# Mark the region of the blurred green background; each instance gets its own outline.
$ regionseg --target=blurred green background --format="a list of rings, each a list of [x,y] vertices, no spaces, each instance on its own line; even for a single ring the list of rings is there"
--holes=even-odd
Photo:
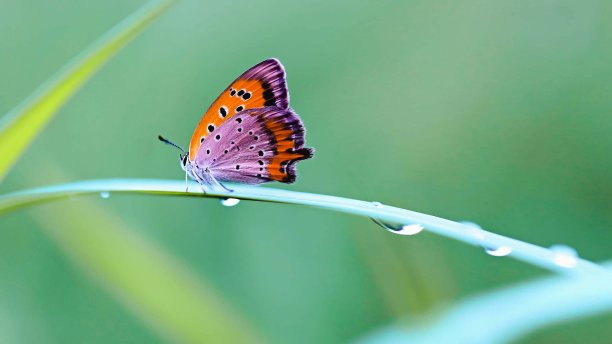
[[[27,151],[0,186],[1,193],[42,185],[94,178],[183,178],[176,152],[155,140],[161,132],[185,147],[202,113],[228,83],[250,66],[268,57],[278,57],[286,67],[292,107],[300,114],[308,130],[307,144],[318,149],[315,158],[299,164],[300,177],[295,185],[269,186],[376,201],[455,220],[471,220],[492,231],[539,245],[569,244],[584,258],[597,261],[611,259],[612,143],[612,88],[611,3],[603,1],[463,1],[343,2],[311,1],[219,2],[180,1],[106,65],[57,115]],[[488,256],[481,250],[426,233],[411,237],[393,236],[366,219],[294,206],[243,202],[231,209],[207,199],[114,195],[108,199],[76,198],[4,215],[0,220],[0,341],[5,342],[92,343],[161,341],[160,333],[119,294],[94,275],[57,240],[58,229],[48,217],[70,219],[88,201],[173,257],[214,291],[268,342],[329,343],[352,341],[392,323],[418,324],[431,313],[472,295],[544,275],[544,271],[512,260]],[[0,11],[0,114],[7,112],[105,31],[143,5],[145,1],[54,2],[1,0]],[[523,339],[525,343],[592,342],[612,336],[611,315],[551,327]]]

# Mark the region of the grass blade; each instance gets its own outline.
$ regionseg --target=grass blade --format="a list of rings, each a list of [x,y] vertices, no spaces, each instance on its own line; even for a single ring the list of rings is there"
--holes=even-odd
[[[75,195],[104,192],[154,194],[220,198],[231,198],[311,206],[336,211],[377,219],[379,222],[405,224],[420,224],[430,232],[482,248],[504,248],[509,251],[503,255],[523,261],[529,264],[562,274],[571,275],[598,274],[610,274],[607,270],[596,264],[581,258],[572,258],[571,266],[558,262],[559,254],[553,250],[483,230],[474,226],[400,208],[384,205],[377,202],[368,202],[340,197],[244,185],[230,185],[234,192],[215,191],[204,194],[196,183],[192,182],[189,188],[190,192],[185,192],[185,185],[183,181],[154,180],[144,179],[109,179],[77,182],[28,190],[0,196],[0,213],[31,204]]]
[[[151,1],[114,27],[78,56],[70,62],[54,76],[20,104],[13,109],[0,120],[0,181],[3,179],[22,153],[64,103],[107,61],[122,47],[172,4],[175,0],[163,0],[161,1]]]
[[[356,342],[362,344],[373,344],[394,342],[403,343],[433,344],[438,343],[502,343],[517,342],[526,335],[539,329],[559,323],[607,313],[612,309],[612,274],[603,274],[571,278],[557,276],[540,279],[467,298],[452,307],[427,326],[413,329],[395,326],[376,332]],[[609,262],[606,267],[612,267]]]
[[[87,200],[83,200],[68,207],[46,207],[33,213],[40,225],[71,258],[73,262],[95,278],[129,310],[135,314],[157,334],[172,342],[191,343],[255,343],[260,341],[252,328],[219,297],[217,293],[197,278],[189,269],[159,247],[140,235],[137,230],[130,228],[111,212]]]

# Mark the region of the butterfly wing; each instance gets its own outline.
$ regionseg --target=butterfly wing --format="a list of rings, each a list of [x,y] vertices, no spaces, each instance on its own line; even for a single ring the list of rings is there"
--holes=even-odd
[[[274,106],[281,109],[286,109],[289,104],[289,97],[285,79],[284,66],[276,59],[267,59],[249,69],[228,86],[206,111],[192,136],[189,147],[189,155],[190,161],[194,160],[204,139],[237,113],[245,110],[267,106]]]
[[[313,156],[314,149],[304,147],[304,139],[305,129],[298,115],[289,108],[284,109],[276,107],[265,107],[243,111],[221,124],[210,137],[206,138],[199,150],[195,162],[199,168],[208,169],[217,180],[250,184],[257,184],[270,181],[278,181],[286,183],[294,183],[297,177],[295,165],[298,161],[307,159]]]

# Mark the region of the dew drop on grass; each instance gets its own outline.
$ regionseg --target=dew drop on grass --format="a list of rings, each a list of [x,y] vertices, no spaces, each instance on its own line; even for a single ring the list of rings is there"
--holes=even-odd
[[[500,245],[502,246],[491,247],[493,246],[483,246],[486,253],[492,256],[499,257],[507,256],[512,253],[512,248],[506,246]],[[467,226],[467,229],[474,238],[478,240],[484,240],[485,238],[484,232],[481,227],[477,224],[473,222],[469,221],[460,221],[460,223]]]
[[[485,238],[481,227],[477,224],[473,222],[469,221],[460,221],[461,224],[468,226],[467,230],[475,239],[480,240],[484,240]]]
[[[394,233],[402,235],[415,235],[423,231],[424,227],[419,224],[409,224],[411,225],[406,225],[402,226],[399,230],[395,231],[394,232]]]
[[[100,197],[104,199],[106,199],[110,197],[110,192],[104,191],[105,192],[100,192]]]
[[[554,262],[559,266],[567,268],[574,268],[577,264],[577,258],[578,256],[576,250],[568,246],[564,245],[554,245],[549,248],[554,252]]]
[[[505,246],[498,246],[500,247],[492,248],[485,248],[485,252],[490,255],[492,256],[501,257],[509,255],[512,251],[513,250],[509,247]]]
[[[469,221],[460,221],[460,223],[468,226],[480,229],[482,228],[477,224],[473,222]]]
[[[409,225],[393,224],[387,223],[377,219],[371,218],[373,222],[374,222],[383,228],[392,233],[402,235],[414,235],[419,233],[425,228],[419,224],[407,224]]]
[[[236,198],[223,198],[225,199],[221,199],[220,202],[223,206],[232,207],[236,205],[240,202],[240,200]]]

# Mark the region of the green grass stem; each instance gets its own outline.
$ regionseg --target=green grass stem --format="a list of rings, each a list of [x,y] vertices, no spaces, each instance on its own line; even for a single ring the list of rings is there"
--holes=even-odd
[[[86,181],[44,187],[16,192],[0,196],[0,212],[2,212],[36,203],[83,194],[131,193],[200,197],[209,197],[221,199],[230,198],[246,200],[303,205],[357,215],[373,219],[380,223],[407,225],[418,224],[424,227],[427,231],[468,244],[479,247],[493,255],[501,255],[511,257],[535,266],[565,275],[608,274],[607,270],[598,265],[587,260],[576,257],[564,250],[549,249],[490,232],[471,224],[457,222],[430,215],[382,204],[378,202],[369,202],[340,197],[270,188],[241,185],[228,185],[235,191],[230,193],[222,190],[217,190],[204,194],[200,186],[193,182],[189,186],[189,191],[185,191],[184,181],[140,179],[107,179]]]

